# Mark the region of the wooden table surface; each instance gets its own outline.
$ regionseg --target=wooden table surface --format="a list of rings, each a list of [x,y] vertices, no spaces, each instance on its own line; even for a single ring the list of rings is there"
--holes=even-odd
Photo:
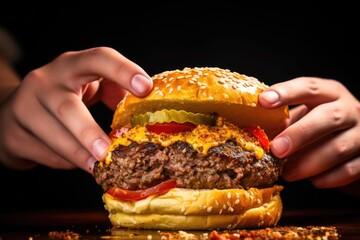
[[[13,239],[24,239],[28,240],[45,239],[50,239],[49,232],[64,232],[68,230],[79,234],[81,239],[130,239],[127,237],[123,236],[121,232],[115,232],[110,230],[111,228],[106,211],[45,211],[41,212],[35,212],[13,213],[1,214],[0,219],[0,240]],[[335,227],[340,235],[340,239],[360,239],[360,210],[334,210],[302,209],[300,210],[284,210],[283,215],[277,226],[289,226],[289,225],[302,227],[309,226],[330,226]],[[158,231],[134,231],[133,239],[148,239],[149,235],[152,239],[162,239]],[[201,234],[205,232],[198,232]]]

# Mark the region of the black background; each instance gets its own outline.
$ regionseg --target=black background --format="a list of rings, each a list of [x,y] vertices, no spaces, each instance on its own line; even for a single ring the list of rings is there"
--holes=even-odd
[[[18,41],[23,51],[23,57],[16,65],[18,72],[23,76],[32,69],[42,66],[63,52],[99,46],[113,47],[125,56],[140,65],[150,76],[163,71],[187,67],[217,66],[256,77],[269,85],[301,76],[314,76],[337,79],[350,89],[359,98],[359,90],[356,86],[358,69],[358,15],[354,6],[333,4],[315,5],[309,1],[291,1],[287,4],[273,3],[252,4],[233,1],[198,4],[186,1],[155,3],[140,3],[134,1],[126,4],[119,2],[113,5],[106,3],[88,4],[80,8],[54,3],[51,8],[41,7],[24,8],[21,12],[16,8],[3,9],[0,23],[11,31]],[[19,210],[54,209],[103,209],[101,198],[102,191],[91,175],[80,170],[63,171],[40,167],[27,172],[10,171],[2,168],[0,173],[1,189],[1,211],[13,211],[15,206]],[[318,208],[358,208],[357,199],[352,198],[334,189],[316,189],[306,180],[290,183],[279,180],[285,187],[283,195],[285,209],[309,207]],[[112,116],[112,112],[100,103],[90,109],[98,122],[108,133]]]

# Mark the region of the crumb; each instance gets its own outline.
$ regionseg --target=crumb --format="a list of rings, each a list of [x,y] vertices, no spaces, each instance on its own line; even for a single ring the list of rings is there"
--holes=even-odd
[[[80,237],[81,236],[77,233],[67,230],[65,231],[53,231],[49,232],[49,238],[52,239],[70,240],[78,240]]]
[[[235,230],[219,232],[214,230],[211,232],[210,237],[211,240],[244,240],[242,239],[251,240],[259,239],[268,240],[276,240],[303,239],[305,240],[318,239],[337,240],[341,238],[335,227],[323,226],[307,226],[303,227],[293,226],[284,226],[278,227],[259,229],[249,230]]]

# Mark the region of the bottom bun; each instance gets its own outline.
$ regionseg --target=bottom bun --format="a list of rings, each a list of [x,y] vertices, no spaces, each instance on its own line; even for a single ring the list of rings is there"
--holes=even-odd
[[[136,202],[118,200],[106,193],[103,196],[105,207],[109,212],[109,219],[113,226],[120,227],[142,229],[194,230],[226,229],[243,228],[254,228],[275,226],[278,222],[282,213],[282,202],[280,196],[280,192],[284,187],[276,185],[270,188],[259,189],[255,188],[251,188],[247,190],[242,189],[210,190],[198,190],[175,188],[162,195],[152,196]]]

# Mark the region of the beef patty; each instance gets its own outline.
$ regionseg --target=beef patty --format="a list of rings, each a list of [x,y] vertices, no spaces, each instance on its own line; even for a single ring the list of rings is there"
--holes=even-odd
[[[167,180],[172,179],[176,180],[177,187],[193,189],[211,189],[215,188],[219,189],[240,188],[247,189],[251,187],[263,188],[272,186],[277,179],[281,172],[283,161],[265,153],[261,159],[257,159],[254,152],[245,150],[234,141],[228,141],[223,145],[211,148],[206,155],[201,154],[196,151],[186,142],[179,141],[167,147],[162,147],[161,145],[150,142],[139,144],[134,142],[128,146],[119,145],[112,153],[112,161],[108,164],[97,162],[94,168],[94,176],[96,181],[105,191],[114,186],[130,190],[145,189]]]

